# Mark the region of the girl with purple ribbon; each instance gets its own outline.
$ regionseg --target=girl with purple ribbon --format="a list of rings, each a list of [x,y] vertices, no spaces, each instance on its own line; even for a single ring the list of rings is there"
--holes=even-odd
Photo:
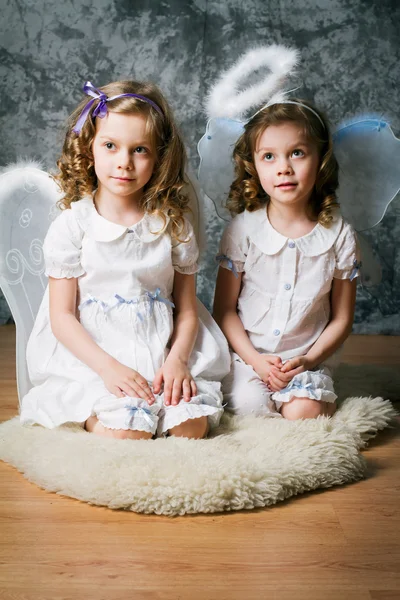
[[[214,321],[195,296],[198,249],[192,226],[185,215],[189,201],[184,189],[185,150],[166,100],[155,85],[123,80],[97,89],[88,81],[83,89],[89,97],[71,115],[61,157],[57,179],[64,193],[61,213],[51,225],[44,243],[44,255],[49,283],[28,344],[27,359],[33,387],[22,400],[21,421],[53,428],[67,422],[81,423],[88,431],[105,437],[143,439],[165,434],[200,439],[218,424],[223,411],[220,379],[228,373],[230,360],[226,340]]]
[[[356,281],[360,266],[356,236],[352,227],[340,215],[335,191],[338,184],[338,166],[332,150],[332,140],[324,115],[305,101],[283,99],[265,106],[248,120],[232,154],[236,165],[236,177],[231,186],[227,206],[234,217],[224,232],[218,257],[220,264],[215,296],[214,313],[232,348],[231,372],[223,381],[224,397],[230,410],[238,414],[281,416],[289,419],[308,418],[334,414],[336,397],[332,376],[337,357],[337,352],[351,331],[355,307]]]

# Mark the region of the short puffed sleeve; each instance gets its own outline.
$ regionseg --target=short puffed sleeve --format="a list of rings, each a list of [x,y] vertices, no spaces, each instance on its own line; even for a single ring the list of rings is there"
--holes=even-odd
[[[216,258],[220,265],[236,273],[243,272],[249,246],[249,239],[245,231],[244,213],[242,213],[232,219],[224,231],[220,244],[219,253]]]
[[[63,278],[76,278],[84,274],[85,272],[81,265],[81,252],[83,232],[78,222],[74,211],[70,209],[65,209],[53,222],[50,226],[44,242],[43,248],[45,264],[45,272],[47,276],[53,277],[58,279]]]
[[[334,273],[334,278],[341,279],[353,279],[359,276],[359,271],[361,267],[360,252],[355,231],[348,223],[343,222],[343,227],[334,245],[335,258],[336,262]]]
[[[172,264],[174,269],[180,273],[190,275],[196,273],[199,269],[197,262],[199,254],[199,250],[193,228],[188,219],[184,218],[184,227],[182,232],[179,236],[179,240],[172,238]]]

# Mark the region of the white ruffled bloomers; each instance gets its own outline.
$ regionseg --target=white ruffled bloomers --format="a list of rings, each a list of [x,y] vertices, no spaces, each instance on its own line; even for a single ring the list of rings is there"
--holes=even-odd
[[[332,403],[336,401],[337,397],[334,391],[333,382],[332,378],[323,370],[318,370],[314,371],[306,371],[295,376],[287,386],[279,392],[272,393],[272,398],[278,410],[284,402],[289,402],[293,397],[304,398],[309,398],[315,400]]]
[[[293,397],[304,398],[309,398],[313,400],[334,403],[337,397],[334,391],[334,387],[330,369],[325,364],[319,366],[315,371],[306,371],[295,376],[287,386],[279,392],[272,392],[250,365],[246,364],[238,355],[232,352],[231,372],[223,379],[222,388],[227,410],[241,416],[249,415],[275,417],[281,417],[279,410],[284,402],[289,402]]]
[[[223,412],[221,397],[220,384],[216,382],[209,382],[196,379],[198,394],[188,402],[181,400],[178,405],[164,406],[164,393],[155,395],[156,401],[150,406],[146,400],[127,396],[123,398],[117,398],[104,390],[104,394],[101,398],[97,390],[97,398],[91,410],[91,415],[96,417],[103,426],[110,429],[134,430],[148,432],[158,436],[166,434],[170,429],[186,421],[206,416],[210,429],[218,425]],[[23,424],[32,424],[39,423],[48,428],[52,428],[60,424],[72,420],[68,415],[70,407],[64,415],[60,410],[58,415],[50,415],[48,410],[40,412],[40,400],[35,402],[35,394],[29,396],[30,403],[25,403],[22,418]],[[83,409],[81,414],[76,413],[73,418],[83,426],[88,416],[88,411]]]
[[[144,400],[127,396],[121,399],[112,398],[97,402],[93,410],[100,423],[106,427],[112,429],[135,430],[148,432],[159,435],[165,434],[172,428],[191,419],[207,416],[210,429],[218,425],[223,411],[221,399],[220,384],[216,382],[207,382],[196,379],[198,394],[188,402],[181,400],[179,404],[166,406],[164,402],[164,393],[156,395],[156,402],[150,405]]]

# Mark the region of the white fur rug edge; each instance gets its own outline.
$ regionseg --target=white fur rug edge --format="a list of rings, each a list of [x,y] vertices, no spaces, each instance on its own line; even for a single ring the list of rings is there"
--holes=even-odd
[[[173,516],[194,513],[211,513],[269,506],[295,495],[320,488],[326,488],[358,480],[364,477],[366,462],[359,452],[378,431],[388,426],[397,413],[390,401],[379,397],[352,397],[345,400],[331,419],[323,417],[315,420],[294,421],[253,417],[241,418],[225,415],[219,429],[208,440],[193,440],[170,438],[145,441],[109,440],[92,435],[73,425],[47,430],[39,426],[23,427],[17,417],[0,424],[0,459],[14,466],[30,481],[49,491],[97,505],[143,513],[152,513]]]

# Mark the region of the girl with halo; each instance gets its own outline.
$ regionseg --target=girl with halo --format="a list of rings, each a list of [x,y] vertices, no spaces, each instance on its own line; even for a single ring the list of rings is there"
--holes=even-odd
[[[232,351],[231,373],[223,380],[224,397],[230,410],[238,414],[282,416],[288,419],[309,418],[334,414],[336,397],[332,376],[339,348],[351,332],[355,306],[356,282],[360,265],[355,231],[340,215],[335,191],[338,185],[338,166],[333,152],[331,136],[326,118],[307,101],[282,97],[273,100],[248,120],[234,148],[235,176],[228,195],[227,207],[234,217],[223,233],[218,259],[220,263],[215,295],[214,316],[226,336]]]
[[[22,400],[21,422],[52,428],[68,422],[80,423],[89,431],[105,437],[143,439],[164,434],[194,438],[204,438],[209,428],[217,425],[223,411],[220,379],[229,371],[229,355],[224,336],[195,296],[198,249],[192,226],[186,216],[188,198],[184,190],[185,150],[168,104],[155,85],[131,81],[118,81],[97,89],[88,81],[83,90],[92,98],[82,102],[70,117],[57,177],[64,194],[61,213],[51,225],[44,243],[44,256],[49,283],[28,343],[27,362],[33,387]]]

